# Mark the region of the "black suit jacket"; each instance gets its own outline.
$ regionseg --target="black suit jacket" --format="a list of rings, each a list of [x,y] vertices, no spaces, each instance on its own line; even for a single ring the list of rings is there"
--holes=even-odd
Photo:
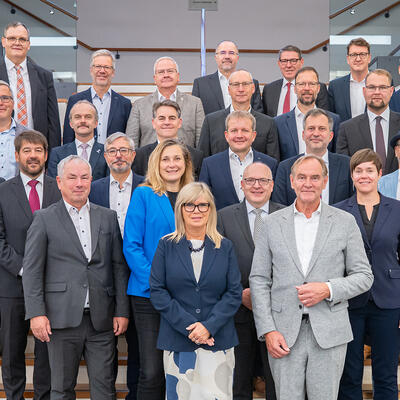
[[[350,165],[349,167],[350,158],[344,155],[328,152],[328,174],[329,178],[328,182],[329,188],[329,204],[331,205],[351,197],[353,193],[353,184],[350,173]],[[291,167],[297,159],[304,155],[304,153],[283,161],[279,164],[275,179],[273,192],[271,198],[278,203],[288,206],[294,202],[296,195],[290,184],[290,177]]]
[[[218,74],[218,70],[215,73],[194,79],[192,94],[193,95],[201,99],[205,115],[225,108],[223,97]],[[255,79],[253,79],[255,87],[255,91],[252,96],[251,101],[251,107],[257,111],[262,112],[263,110],[259,85],[259,82]]]
[[[18,274],[22,267],[24,254],[26,235],[33,218],[29,203],[20,175],[18,175],[5,182],[0,185],[0,297],[23,297],[22,280]],[[58,189],[56,181],[52,178],[45,175],[44,179],[42,209],[61,199],[61,195]]]
[[[205,117],[201,131],[199,144],[199,148],[203,153],[205,158],[215,154],[223,151],[228,148],[228,144],[225,138],[225,121],[230,112],[230,107],[226,108],[226,109],[215,112]],[[276,126],[273,119],[261,113],[251,109],[251,114],[256,118],[256,130],[257,134],[252,146],[255,150],[268,155],[279,161],[280,157],[278,135]]]
[[[283,80],[282,78],[265,85],[263,89],[262,98],[263,107],[264,113],[272,117],[276,117],[277,113],[282,86]],[[316,102],[316,106],[325,110],[329,110],[328,92],[325,84],[320,82],[320,90],[317,97]]]
[[[226,207],[218,211],[218,231],[225,237],[232,241],[235,251],[241,275],[241,282],[243,289],[249,288],[249,277],[251,269],[254,250],[254,243],[249,223],[247,209],[245,200],[240,203]],[[252,312],[242,304],[235,316],[235,322],[244,322],[253,318]],[[284,207],[282,205],[269,201],[269,212],[270,214]]]
[[[132,166],[132,170],[139,175],[146,176],[148,165],[149,158],[151,154],[156,147],[159,142],[154,142],[154,143],[146,145],[136,150],[136,154],[135,159]],[[203,159],[203,152],[190,146],[186,145],[191,155],[193,167],[193,171],[196,181],[200,174],[201,167]]]
[[[368,148],[373,149],[373,145],[368,115],[369,114],[365,113],[341,123],[336,148],[337,153],[348,155],[350,157],[357,151],[364,148]],[[400,113],[392,112],[391,110],[389,120],[389,131],[388,144],[386,154],[386,164],[383,175],[393,172],[398,169],[398,162],[393,149],[389,143],[392,137],[397,134],[400,129]]]
[[[123,96],[111,90],[111,99],[110,110],[107,125],[107,136],[111,135],[112,133],[119,132],[125,133],[126,129],[126,125],[129,117],[132,106],[131,101]],[[64,121],[63,140],[64,144],[72,142],[75,138],[75,134],[69,123],[69,114],[72,106],[81,100],[86,100],[92,103],[91,89],[90,88],[84,91],[74,94],[68,100]],[[95,130],[95,137],[97,140],[97,127]]]
[[[61,131],[58,106],[52,73],[32,62],[27,58],[27,65],[31,90],[32,114],[34,129],[40,132],[46,136],[50,149],[61,144]],[[9,83],[8,75],[4,58],[0,58],[0,79]]]
[[[330,110],[340,116],[342,122],[346,121],[352,118],[351,106],[350,93],[350,74],[333,80],[329,84],[328,93],[330,106]]]

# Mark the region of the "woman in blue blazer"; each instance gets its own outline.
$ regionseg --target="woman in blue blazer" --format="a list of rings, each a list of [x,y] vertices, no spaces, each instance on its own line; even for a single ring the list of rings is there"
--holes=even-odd
[[[149,283],[150,269],[152,261],[159,239],[163,236],[174,231],[175,227],[174,218],[174,206],[178,192],[186,184],[193,181],[192,162],[187,148],[174,140],[165,140],[157,146],[150,156],[148,170],[145,183],[134,190],[127,213],[125,222],[123,248],[124,254],[131,271],[127,292],[131,297],[131,301],[138,337],[140,352],[140,371],[137,395],[138,399],[159,400],[165,398],[165,384],[162,360],[162,352],[156,348],[159,325],[159,314],[152,306],[149,299],[150,294]]]
[[[366,253],[369,259],[374,276],[374,282],[370,291],[354,298],[349,301],[349,315],[354,337],[353,341],[348,344],[345,366],[340,386],[338,400],[351,399],[357,400],[362,399],[362,379],[364,367],[364,355],[363,351],[366,335],[368,335],[371,348],[374,400],[393,400],[398,399],[397,374],[400,340],[399,324],[400,318],[400,265],[399,261],[400,245],[400,202],[384,196],[378,192],[378,181],[382,173],[382,164],[377,154],[370,149],[363,149],[355,153],[350,160],[351,174],[356,191],[354,196],[337,204],[336,206],[354,215],[362,235]]]
[[[240,306],[242,289],[240,282],[241,278],[232,243],[217,232],[216,225],[216,210],[212,195],[206,183],[190,183],[182,189],[178,196],[175,209],[176,231],[160,240],[152,265],[150,278],[151,302],[161,315],[160,328],[157,344],[158,348],[164,350],[164,368],[166,376],[167,400],[183,398],[183,394],[190,392],[191,399],[232,399],[232,391],[234,360],[234,346],[239,343],[234,326],[234,316]]]

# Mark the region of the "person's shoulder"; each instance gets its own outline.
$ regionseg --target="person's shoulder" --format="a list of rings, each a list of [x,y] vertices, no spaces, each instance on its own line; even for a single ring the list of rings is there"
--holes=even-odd
[[[207,164],[212,163],[216,163],[227,157],[226,152],[227,154],[228,150],[223,150],[225,151],[220,152],[205,158],[203,161],[204,162]],[[262,154],[261,152],[260,154]]]
[[[194,81],[198,83],[204,82],[205,81],[216,76],[214,75],[218,72],[213,72],[215,73],[204,75],[206,76],[196,77]]]
[[[386,204],[390,206],[398,212],[400,212],[400,201],[396,199],[385,196],[381,194],[380,193],[381,198],[381,202],[382,204]]]
[[[258,122],[267,122],[271,123],[274,119],[274,118],[258,111],[254,110],[253,109],[252,113]],[[257,129],[257,126],[256,127]]]
[[[264,86],[266,89],[267,90],[273,87],[275,87],[281,85],[282,85],[283,79],[281,78],[279,79],[278,79],[268,83]]]
[[[131,100],[124,96],[118,93],[113,90],[111,90],[111,91],[113,97],[117,97],[120,101],[127,103],[131,103]]]
[[[205,116],[205,120],[211,122],[223,119],[225,122],[226,114],[226,109],[221,109],[223,110],[218,110],[208,114]]]
[[[181,95],[184,102],[201,104],[201,100],[200,98],[189,93],[179,92],[180,96]]]
[[[348,79],[349,81],[349,74],[346,75],[341,77],[339,77],[334,79],[329,82],[329,87],[334,87],[338,85],[344,84]]]
[[[108,176],[96,180],[91,182],[91,190],[94,190],[99,189],[104,185],[108,183],[109,183],[109,176]]]
[[[338,160],[340,163],[344,163],[348,165],[350,161],[350,157],[346,155],[342,154],[329,152],[329,156],[330,158]]]
[[[237,203],[225,207],[221,209],[217,212],[220,217],[223,218],[232,216],[240,207],[242,203]]]
[[[357,116],[347,120],[341,122],[340,127],[346,127],[359,124],[360,122],[366,119],[368,119],[368,117],[367,113],[364,113]]]
[[[38,74],[46,75],[52,79],[53,79],[52,72],[46,69],[38,64],[34,62],[28,58],[27,60],[27,64],[28,68],[34,68]]]

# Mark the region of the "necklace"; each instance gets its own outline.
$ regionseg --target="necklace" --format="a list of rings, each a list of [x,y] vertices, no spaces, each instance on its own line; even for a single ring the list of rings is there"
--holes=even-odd
[[[189,249],[192,252],[199,252],[204,249],[205,245],[205,241],[203,241],[202,245],[198,248],[197,249],[193,248],[192,242],[191,244],[190,242]]]

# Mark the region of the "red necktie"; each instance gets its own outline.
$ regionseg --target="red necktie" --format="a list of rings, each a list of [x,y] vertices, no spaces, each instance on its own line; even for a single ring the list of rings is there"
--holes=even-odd
[[[32,180],[28,182],[28,184],[31,188],[29,195],[29,202],[32,213],[32,215],[35,211],[40,209],[40,202],[37,190],[36,191],[36,186],[39,182],[36,180]]]
[[[386,158],[386,152],[384,139],[382,126],[381,124],[382,116],[378,116],[375,118],[376,122],[375,131],[376,147],[376,151],[380,157],[381,158],[383,170],[385,170]]]
[[[15,66],[17,77],[17,122],[25,126],[27,126],[28,121],[25,92],[23,78],[21,72],[21,66]]]
[[[286,113],[290,111],[291,110],[290,105],[290,92],[291,82],[286,83],[287,89],[286,95],[284,100],[283,109],[283,113]]]

